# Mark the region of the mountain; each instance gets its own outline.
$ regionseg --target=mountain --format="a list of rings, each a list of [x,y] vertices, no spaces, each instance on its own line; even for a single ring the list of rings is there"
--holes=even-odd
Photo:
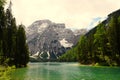
[[[80,39],[78,43],[75,47],[68,51],[67,52],[68,55],[64,55],[59,59],[64,61],[63,57],[64,58],[65,58],[69,55],[70,55],[71,51],[73,54],[77,54],[78,59],[81,64],[97,65],[108,66],[120,66],[120,9],[116,11],[109,14],[106,20],[105,20],[100,23],[95,27],[88,32],[83,36]],[[69,59],[68,57],[67,61]],[[71,57],[70,58],[71,60]]]
[[[71,30],[66,28],[64,23],[56,23],[52,22],[49,20],[39,20],[37,21],[36,21],[30,25],[30,26],[26,28],[26,31],[27,41],[31,55],[31,60],[34,60],[35,59],[39,61],[48,60],[54,60],[59,59],[57,58],[66,52],[66,51],[70,49],[77,44],[77,43],[79,39],[80,35],[85,34],[86,29],[82,30],[83,32],[82,34],[78,29],[78,32],[74,32]]]

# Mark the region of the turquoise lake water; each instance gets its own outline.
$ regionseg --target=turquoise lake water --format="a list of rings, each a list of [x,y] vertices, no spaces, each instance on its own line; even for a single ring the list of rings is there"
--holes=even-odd
[[[46,62],[42,63],[29,63],[27,68],[16,69],[12,74],[11,76],[12,80],[120,80],[120,68],[118,67],[101,67],[85,66],[80,66],[79,63],[67,63],[51,62]]]

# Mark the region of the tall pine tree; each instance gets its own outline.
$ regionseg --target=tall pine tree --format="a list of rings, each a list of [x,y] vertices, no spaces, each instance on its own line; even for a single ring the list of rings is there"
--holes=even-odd
[[[25,32],[23,27],[25,26],[21,25],[20,25],[18,29],[16,25],[16,21],[15,19],[12,15],[12,11],[11,7],[12,3],[10,1],[10,4],[7,10],[6,11],[5,13],[4,8],[3,6],[5,2],[5,0],[0,0],[0,65],[2,64],[3,66],[3,64],[11,66],[14,65],[16,65],[16,67],[20,67],[24,66],[25,67],[29,60],[29,56],[28,47],[26,43],[26,39]]]
[[[17,32],[17,53],[15,55],[15,62],[16,60],[15,65],[18,67],[26,66],[27,62],[28,64],[29,58],[29,54],[28,47],[26,43],[26,38],[24,28],[22,27],[24,27],[21,23],[21,26],[20,24]]]
[[[6,19],[4,9],[3,5],[4,7],[5,0],[1,0],[3,1],[0,0],[0,64],[2,64],[4,61],[4,56],[3,58],[4,54],[3,53],[5,45],[4,47],[4,45],[5,39],[4,41],[5,35],[6,30],[5,32],[6,29]]]

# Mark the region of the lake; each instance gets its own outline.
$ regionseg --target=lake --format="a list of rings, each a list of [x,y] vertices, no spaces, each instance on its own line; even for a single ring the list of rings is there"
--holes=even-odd
[[[11,76],[12,80],[120,80],[120,68],[118,67],[100,67],[86,66],[82,66],[78,64],[80,63],[67,63],[51,62],[42,62],[44,63],[39,62],[41,63],[29,63],[27,68],[16,69],[14,72],[12,72]]]

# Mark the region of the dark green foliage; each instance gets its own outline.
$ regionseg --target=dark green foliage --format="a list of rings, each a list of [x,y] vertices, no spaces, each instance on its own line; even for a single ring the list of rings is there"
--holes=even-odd
[[[7,31],[7,50],[6,54],[7,58],[9,58],[8,64],[10,65],[14,64],[14,56],[16,52],[15,49],[16,51],[15,47],[16,49],[16,35],[17,27],[16,29],[17,25],[16,27],[15,17],[14,19],[10,11],[8,10],[10,9],[7,9],[6,13],[6,17]]]
[[[91,30],[85,35],[81,37],[77,45],[78,46],[76,46],[70,50],[65,53],[67,54],[65,54],[60,57],[59,56],[60,61],[74,61],[73,57],[76,55],[78,55],[75,57],[77,60],[77,56],[78,56],[78,59],[80,63],[83,64],[101,65],[106,66],[120,66],[120,10],[119,10],[115,12],[110,14],[108,17],[108,19],[104,21],[103,22],[98,24],[98,26],[97,26]]]
[[[89,59],[88,61],[89,57],[87,56],[90,56],[88,49],[89,49],[88,46],[89,48],[88,44],[89,46],[87,38],[84,36],[82,36],[79,43],[78,44],[78,53],[81,53],[78,55],[79,57],[79,61],[82,63],[88,64],[89,63]],[[84,53],[83,55],[82,53],[83,51]],[[88,60],[87,58],[88,57]]]
[[[3,58],[4,54],[3,55],[5,46],[2,46],[5,44],[5,40],[6,28],[6,22],[5,24],[6,19],[5,15],[4,8],[3,6],[0,6],[0,63],[2,64],[4,60],[4,56]]]
[[[0,64],[3,64],[3,60],[4,62],[3,58],[3,54],[2,45],[2,41],[0,39]]]
[[[17,67],[27,66],[25,65],[28,63],[29,59],[29,55],[28,48],[26,43],[26,39],[25,32],[23,27],[25,27],[23,25],[19,25],[19,27],[17,33],[17,50],[15,56],[15,63]]]
[[[8,65],[10,66],[15,65],[16,67],[20,67],[24,66],[23,67],[27,65],[25,64],[27,64],[29,60],[29,56],[28,47],[26,43],[26,39],[25,32],[23,27],[25,26],[22,25],[21,24],[17,30],[16,22],[15,18],[12,15],[11,11],[8,8],[6,12],[4,11],[4,7],[2,6],[0,6],[0,64],[3,65]],[[1,1],[5,1],[4,0],[0,0],[0,5],[1,3]]]
[[[47,59],[48,55],[46,51],[45,53],[41,54],[41,57],[43,57],[43,59]]]
[[[93,32],[86,35],[82,37],[81,38],[79,42],[77,48],[78,46],[78,51],[76,51],[79,57],[79,62],[83,64],[91,64],[95,65],[96,63],[100,65],[111,66],[120,66],[120,16],[115,16],[115,15],[111,17],[110,17],[108,22],[107,25],[103,23],[100,23],[96,28],[95,27]]]
[[[78,61],[76,52],[77,50],[76,46],[75,48],[71,48],[73,49],[67,51],[66,53],[59,57],[59,61],[62,62],[74,62]]]

